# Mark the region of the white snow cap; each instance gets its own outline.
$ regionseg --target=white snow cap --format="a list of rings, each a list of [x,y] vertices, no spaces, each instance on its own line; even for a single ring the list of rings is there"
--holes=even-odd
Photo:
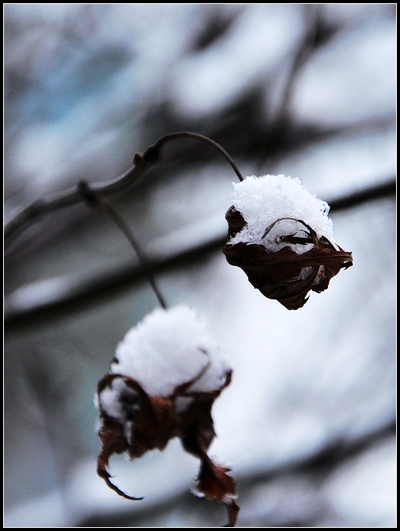
[[[165,397],[171,396],[177,386],[186,383],[200,375],[203,370],[203,375],[190,387],[190,391],[203,392],[209,392],[219,390],[225,385],[227,375],[231,370],[225,358],[221,353],[215,341],[208,332],[205,322],[195,311],[184,305],[179,305],[168,309],[157,308],[149,314],[136,326],[129,330],[122,342],[118,343],[115,359],[112,363],[110,369],[111,373],[130,377],[138,382],[146,393],[152,396]]]
[[[328,217],[329,205],[308,192],[298,178],[293,178],[281,174],[279,175],[249,176],[239,183],[233,183],[232,203],[236,210],[241,213],[247,224],[241,231],[229,240],[229,244],[235,244],[241,242],[268,246],[263,238],[266,228],[280,218],[292,218],[303,221],[315,231],[318,237],[324,236],[336,247],[333,231],[332,220]],[[312,245],[297,246],[300,252],[306,252]],[[298,225],[299,230],[306,228]]]

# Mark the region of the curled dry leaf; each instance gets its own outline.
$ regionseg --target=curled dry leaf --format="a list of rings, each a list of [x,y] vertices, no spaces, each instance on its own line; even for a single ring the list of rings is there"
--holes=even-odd
[[[154,318],[161,320],[168,311],[158,310],[152,321],[148,320],[140,328],[131,330],[117,350],[117,354],[111,364],[109,373],[100,380],[97,391],[97,404],[100,411],[100,420],[99,435],[103,446],[97,461],[97,472],[107,485],[119,495],[131,500],[139,500],[143,498],[127,495],[111,482],[111,476],[108,470],[110,456],[125,453],[131,458],[137,458],[154,449],[163,450],[171,439],[180,437],[184,450],[200,459],[197,494],[226,506],[228,514],[228,527],[236,524],[239,508],[235,502],[236,497],[234,480],[227,474],[229,470],[212,462],[206,453],[215,435],[211,410],[214,401],[225,387],[230,384],[232,371],[224,361],[216,359],[215,352],[208,351],[204,341],[191,352],[192,345],[187,344],[188,356],[193,355],[198,357],[197,362],[193,362],[189,372],[193,375],[182,382],[182,373],[177,377],[173,387],[169,385],[151,381],[146,375],[146,371],[134,358],[142,355],[135,352],[135,342],[138,336],[143,339],[144,332],[152,334],[152,340],[157,343],[154,332],[160,322]],[[168,359],[162,373],[170,380],[177,359],[171,356],[171,364],[168,368]],[[179,334],[172,334],[168,340],[168,328],[163,321],[162,326],[164,338],[173,343]],[[135,360],[138,376],[138,380],[127,374],[133,366]],[[187,317],[187,309],[183,307],[176,312],[177,318]],[[158,390],[164,390],[164,396],[159,396]],[[179,367],[175,367],[175,372],[179,372]],[[172,329],[175,323],[170,321]],[[174,346],[170,344],[166,350]],[[189,359],[185,365],[190,365]],[[179,349],[182,345],[175,345]]]
[[[243,269],[252,285],[268,298],[276,300],[290,310],[300,309],[308,300],[307,296],[310,291],[321,292],[327,289],[330,281],[342,268],[346,269],[353,264],[352,254],[335,245],[324,236],[318,237],[314,229],[302,220],[286,217],[277,219],[266,227],[262,235],[259,243],[248,243],[244,241],[231,244],[230,240],[238,234],[247,224],[241,213],[232,207],[225,213],[228,224],[228,243],[222,248],[228,262]]]

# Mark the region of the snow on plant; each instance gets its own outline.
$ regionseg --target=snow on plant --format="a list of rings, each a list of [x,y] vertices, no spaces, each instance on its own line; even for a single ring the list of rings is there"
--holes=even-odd
[[[179,437],[185,450],[201,460],[197,493],[227,507],[230,527],[235,525],[239,509],[235,502],[236,497],[234,480],[226,473],[230,470],[216,464],[207,456],[207,450],[215,435],[211,413],[213,402],[230,382],[232,370],[208,331],[204,321],[189,307],[181,305],[168,309],[164,308],[156,309],[145,317],[142,322],[130,330],[118,345],[108,372],[99,382],[96,397],[96,403],[100,411],[99,435],[103,446],[97,462],[97,472],[106,482],[109,487],[123,497],[134,500],[141,499],[127,495],[111,482],[108,470],[109,458],[114,454],[126,453],[130,458],[136,458],[153,449],[163,450],[172,438]]]
[[[232,204],[226,214],[228,225],[228,240],[223,250],[228,262],[243,269],[252,285],[268,298],[277,300],[289,310],[301,308],[308,300],[307,296],[310,291],[321,292],[327,289],[330,281],[341,269],[350,267],[353,261],[351,253],[345,251],[335,243],[331,219],[328,217],[329,205],[307,191],[299,179],[281,175],[267,175],[259,177],[253,175],[238,183],[233,183]]]

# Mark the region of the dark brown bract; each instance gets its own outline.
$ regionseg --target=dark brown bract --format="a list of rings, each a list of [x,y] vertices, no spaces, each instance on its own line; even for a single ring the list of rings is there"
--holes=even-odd
[[[110,481],[111,476],[108,471],[109,459],[113,454],[127,453],[130,458],[136,458],[153,449],[163,450],[172,438],[179,437],[185,450],[201,460],[197,490],[198,494],[227,507],[229,520],[227,526],[232,526],[236,524],[239,508],[235,502],[236,497],[234,480],[226,473],[230,470],[212,462],[207,454],[207,450],[215,435],[211,411],[214,400],[231,381],[231,371],[227,372],[224,385],[213,392],[191,392],[190,388],[205,372],[208,366],[195,378],[177,387],[170,397],[154,397],[148,395],[137,381],[126,376],[108,373],[99,383],[97,393],[100,412],[100,424],[99,435],[103,446],[97,462],[97,471],[99,476],[104,479],[108,486],[119,495],[131,500],[140,500],[140,497],[128,496]],[[113,397],[112,406],[101,405],[110,402],[109,396]]]
[[[325,236],[318,238],[316,232],[308,225],[300,220],[289,218],[280,218],[266,228],[260,244],[240,242],[230,245],[229,240],[244,228],[246,222],[240,212],[231,207],[225,216],[228,222],[228,241],[224,247],[223,251],[229,264],[242,268],[248,277],[249,282],[268,298],[276,300],[290,310],[300,309],[307,302],[309,291],[321,292],[327,289],[330,281],[342,268],[346,269],[353,265],[352,254],[334,246]]]

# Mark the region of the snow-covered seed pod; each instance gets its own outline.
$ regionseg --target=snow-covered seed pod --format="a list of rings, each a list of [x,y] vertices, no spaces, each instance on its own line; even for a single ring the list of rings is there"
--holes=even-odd
[[[118,345],[108,373],[99,381],[95,402],[100,412],[99,434],[103,447],[98,459],[97,471],[111,489],[126,498],[136,500],[141,498],[128,496],[111,482],[108,470],[109,458],[114,454],[126,453],[130,458],[136,458],[153,449],[163,450],[172,438],[179,437],[185,450],[201,460],[197,493],[226,506],[229,518],[229,526],[235,525],[239,509],[235,502],[236,497],[234,480],[227,474],[229,470],[212,462],[206,452],[215,435],[211,413],[211,409],[214,401],[231,380],[232,369],[206,328],[205,322],[189,307],[180,305],[169,309],[156,309],[130,330]]]
[[[350,267],[353,263],[352,254],[343,250],[335,241],[331,220],[328,216],[329,205],[308,192],[303,186],[300,180],[282,175],[266,175],[261,177],[251,176],[233,185],[232,204],[226,214],[228,225],[228,240],[223,250],[228,262],[243,269],[252,285],[268,298],[277,300],[289,310],[301,308],[308,300],[307,296],[310,291],[321,292],[327,289],[330,281],[341,269]]]

